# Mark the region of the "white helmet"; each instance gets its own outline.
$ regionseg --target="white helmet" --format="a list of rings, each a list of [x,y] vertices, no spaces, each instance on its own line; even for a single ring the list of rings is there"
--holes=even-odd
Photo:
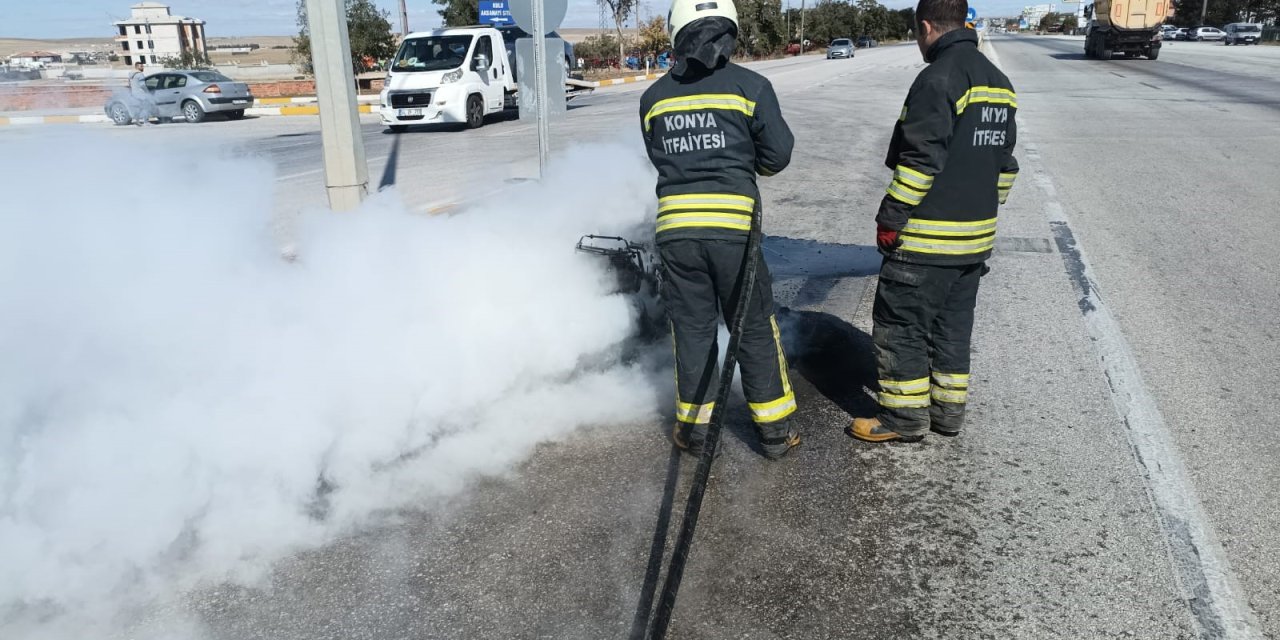
[[[668,26],[669,34],[673,44],[681,29],[699,19],[713,17],[723,17],[731,21],[736,29],[738,25],[738,18],[735,3],[731,0],[673,0],[668,17]]]

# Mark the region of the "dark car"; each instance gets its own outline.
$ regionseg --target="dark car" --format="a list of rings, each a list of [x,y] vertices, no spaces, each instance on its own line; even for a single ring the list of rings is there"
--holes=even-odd
[[[878,46],[877,40],[868,35],[863,35],[858,38],[856,42],[856,47],[861,48],[873,48]]]

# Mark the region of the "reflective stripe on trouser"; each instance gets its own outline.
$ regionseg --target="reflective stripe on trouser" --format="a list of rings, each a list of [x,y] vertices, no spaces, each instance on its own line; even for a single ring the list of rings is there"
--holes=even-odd
[[[968,389],[970,339],[979,280],[986,267],[983,263],[949,266],[921,265],[887,260],[882,265],[873,311],[873,340],[880,383],[880,421],[888,428],[906,435],[918,435],[928,431],[932,414],[948,429],[959,429],[952,417],[958,407],[962,421],[964,403],[938,399],[938,388],[951,392]],[[938,405],[947,402],[946,416],[939,413]]]
[[[974,221],[951,221],[911,218],[900,233],[901,244],[900,250],[909,252],[940,255],[966,255],[983,253],[993,249],[997,222],[996,218]]]
[[[719,378],[717,339],[721,320],[721,311],[731,315],[737,303],[737,285],[744,255],[745,241],[739,240],[674,240],[658,243],[658,250],[667,273],[662,295],[671,323],[676,356],[677,420],[691,424],[704,424],[703,415],[709,420]],[[771,279],[764,261],[760,260],[756,289],[746,315],[738,356],[742,385],[751,415],[764,439],[779,438],[787,433],[789,417],[796,409],[795,395],[790,382],[777,324],[774,319]]]
[[[706,193],[675,195],[660,197],[659,202],[656,230],[659,235],[666,231],[694,227],[710,227],[749,231],[756,200],[750,197],[734,194],[718,194]]]

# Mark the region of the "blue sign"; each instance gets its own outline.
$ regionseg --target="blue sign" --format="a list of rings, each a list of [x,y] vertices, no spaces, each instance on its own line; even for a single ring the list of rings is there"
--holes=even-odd
[[[1021,18],[1019,22],[1019,28],[1022,29],[1027,29],[1028,27],[1028,22],[1025,18]]]
[[[974,22],[977,17],[977,12],[975,7],[969,7],[968,10],[966,22]]]
[[[479,5],[479,19],[482,24],[495,25],[506,25],[514,23],[510,10],[509,0],[480,0]]]

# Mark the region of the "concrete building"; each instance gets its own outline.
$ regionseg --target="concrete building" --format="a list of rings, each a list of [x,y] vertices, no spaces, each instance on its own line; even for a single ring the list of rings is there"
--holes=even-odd
[[[116,29],[117,54],[129,65],[139,62],[147,64],[158,64],[163,58],[178,57],[187,52],[208,55],[205,37],[205,21],[198,19],[171,15],[169,5],[153,2],[143,2],[131,6],[131,15],[129,19],[114,22]]]
[[[1022,12],[1021,17],[1025,19],[1028,25],[1027,29],[1032,30],[1036,30],[1044,16],[1055,11],[1055,6],[1052,4],[1040,4],[1042,5],[1025,6]]]
[[[13,67],[25,69],[42,68],[49,64],[61,63],[63,60],[62,55],[57,53],[44,51],[34,51],[18,53],[8,57],[8,64]]]

